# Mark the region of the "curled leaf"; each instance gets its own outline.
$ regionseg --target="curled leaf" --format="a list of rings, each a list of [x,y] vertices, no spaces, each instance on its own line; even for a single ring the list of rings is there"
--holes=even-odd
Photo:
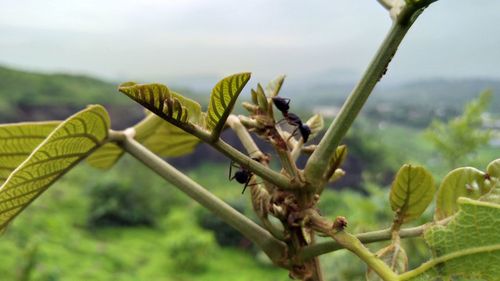
[[[270,81],[266,87],[266,95],[271,98],[277,96],[279,93],[286,77],[285,75],[281,75],[274,79],[275,80]]]
[[[177,93],[170,91],[165,85],[153,83],[154,84],[138,84],[131,82],[120,84],[119,91],[125,94],[139,103],[152,112],[177,126],[182,127],[188,123],[200,126],[201,114],[201,105],[198,103]]]
[[[253,92],[256,94],[257,104],[259,107],[261,112],[263,113],[268,112],[269,107],[268,100],[262,87],[259,83],[257,86],[257,90]]]
[[[473,167],[461,167],[463,168],[458,168],[450,172],[443,180],[437,192],[436,211],[435,215],[436,219],[440,220],[452,215],[458,211],[457,199],[460,197],[465,197],[475,199],[479,198],[490,190],[490,187],[487,183],[485,177],[485,173]]]
[[[238,97],[238,96],[250,78],[251,74],[249,73],[239,73],[227,77],[218,82],[212,91],[209,105],[206,117],[206,123],[209,130],[212,131],[212,138],[214,139],[218,138],[227,118],[231,112]]]
[[[347,156],[347,146],[345,145],[341,145],[339,146],[338,146],[335,152],[331,157],[328,164],[328,168],[326,170],[324,177],[324,179],[331,180],[337,170],[341,165]],[[337,176],[339,175],[338,173]]]
[[[434,196],[435,188],[432,175],[424,168],[420,166],[405,164],[400,169],[396,175],[391,187],[390,198],[391,209],[396,213],[398,218],[401,223],[407,222],[420,216],[430,204]]]

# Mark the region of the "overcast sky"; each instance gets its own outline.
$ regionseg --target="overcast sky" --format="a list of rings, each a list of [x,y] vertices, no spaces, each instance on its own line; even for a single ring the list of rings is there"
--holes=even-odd
[[[288,74],[288,79],[312,78],[329,73],[333,79],[356,79],[365,68],[390,26],[390,20],[386,12],[375,0],[313,1],[278,0],[227,1],[217,0],[124,0],[118,1],[96,0],[75,1],[61,0],[0,0],[0,64],[37,71],[83,73],[115,80],[171,80],[184,76],[217,76],[243,71],[252,71],[255,76],[266,80],[282,73]],[[483,77],[500,78],[500,1],[488,0],[441,0],[430,7],[419,19],[403,43],[385,79],[395,81],[434,77]]]

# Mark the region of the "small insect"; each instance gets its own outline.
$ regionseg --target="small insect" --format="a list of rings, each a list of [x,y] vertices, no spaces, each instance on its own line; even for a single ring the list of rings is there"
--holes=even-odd
[[[288,113],[290,100],[289,98],[284,98],[277,96],[273,97],[272,98],[273,102],[276,107],[277,107],[279,111],[281,111],[283,115],[286,115]]]
[[[301,121],[300,117],[293,113],[289,112],[288,111],[286,115],[284,114],[285,119],[288,123],[289,124],[296,127],[294,131],[292,132],[291,136],[294,136],[297,131],[299,131],[304,141],[304,144],[308,139],[311,133],[311,129],[310,128],[307,124],[303,124],[302,119]]]
[[[234,178],[238,183],[244,184],[244,187],[242,191],[242,195],[244,193],[253,175],[253,172],[246,168],[232,161],[230,165],[229,174],[229,179],[231,182]],[[234,167],[239,169],[232,176],[232,169]]]
[[[283,115],[286,121],[291,125],[297,128],[291,133],[293,137],[297,131],[299,131],[305,143],[308,139],[311,133],[311,128],[307,125],[302,123],[302,120],[296,114],[289,112],[289,107],[290,99],[276,96],[272,98],[274,104]]]

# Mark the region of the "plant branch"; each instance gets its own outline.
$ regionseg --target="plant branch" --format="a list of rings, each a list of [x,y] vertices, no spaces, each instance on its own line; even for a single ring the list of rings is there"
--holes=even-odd
[[[211,193],[153,153],[129,136],[127,136],[119,143],[123,148],[126,151],[150,168],[162,177],[185,193],[206,208],[218,216],[224,221],[236,229],[253,242],[263,249],[264,252],[274,261],[280,261],[285,257],[286,249],[285,244],[275,238],[267,231],[237,211],[229,205]],[[113,138],[116,138],[115,134],[112,134]]]
[[[329,241],[320,243],[304,247],[299,255],[302,259],[306,260],[314,257],[342,249],[344,248],[342,245],[335,241]],[[355,235],[362,243],[370,243],[391,240],[392,236],[392,228],[387,229],[363,233]],[[401,229],[399,233],[401,238],[407,238],[421,236],[424,230],[430,224],[425,224],[420,226],[409,228]],[[444,225],[450,220],[446,219],[435,223],[437,224]]]
[[[393,1],[391,0],[377,0],[385,9],[390,10],[393,6]]]
[[[355,254],[361,259],[385,281],[393,281],[397,280],[398,276],[387,264],[370,251],[363,245],[359,239],[345,231],[341,231],[333,234],[332,233],[332,237],[341,245]]]
[[[240,120],[237,116],[233,115],[229,115],[226,122],[236,134],[239,139],[243,145],[245,149],[251,158],[259,158],[265,156],[260,149],[256,144],[252,138],[248,131],[242,124]]]
[[[292,189],[297,188],[287,177],[279,173],[274,171],[249,157],[225,142],[220,139],[210,145],[234,161],[247,168],[256,174],[261,177],[266,181],[278,186],[283,189]]]
[[[306,180],[316,186],[323,185],[326,181],[323,177],[326,167],[328,167],[328,161],[345,135],[365,103],[376,84],[384,75],[391,60],[395,54],[401,42],[415,20],[419,12],[413,5],[405,7],[404,13],[405,19],[410,18],[410,20],[404,21],[396,21],[392,26],[389,32],[361,79],[355,87],[341,109],[339,113],[332,123],[318,146],[309,159],[306,166],[305,171]]]

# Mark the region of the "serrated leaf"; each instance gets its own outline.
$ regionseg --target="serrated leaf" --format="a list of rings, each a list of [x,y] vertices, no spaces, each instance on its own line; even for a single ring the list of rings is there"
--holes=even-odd
[[[391,187],[390,195],[389,197],[392,210],[397,213],[399,220],[403,223],[419,217],[422,214],[432,201],[435,191],[434,181],[432,175],[424,168],[420,166],[405,164],[400,169],[396,175]]]
[[[477,280],[499,280],[500,272],[500,205],[461,197],[458,201],[459,210],[446,226],[436,225],[427,229],[424,233],[424,237],[431,250],[433,258],[419,267],[400,276],[399,280],[407,280],[418,281],[444,279],[449,280],[453,277],[470,278]]]
[[[171,91],[164,85],[155,83],[151,84],[138,84],[131,82],[120,84],[119,91],[125,94],[152,112],[177,126],[181,126],[188,123],[200,126],[201,116],[201,105],[195,101],[188,98],[184,97],[177,93]]]
[[[274,79],[275,80],[270,81],[266,87],[266,95],[271,98],[277,96],[279,93],[286,77],[285,75],[281,75]]]
[[[214,88],[213,88],[207,113],[207,118],[206,123],[209,130],[212,131],[212,137],[216,140],[222,130],[227,118],[231,112],[238,96],[250,78],[251,74],[249,73],[239,73],[227,77],[218,82]]]
[[[377,251],[376,255],[390,267],[394,272],[399,274],[407,271],[408,267],[408,258],[404,249],[398,244],[392,244],[388,246],[378,251]],[[384,280],[380,278],[379,275],[370,268],[367,269],[366,276],[366,280],[371,281],[381,281]]]
[[[487,166],[487,172],[489,176],[499,178],[500,180],[500,159],[497,159],[493,161]]]
[[[324,126],[324,122],[323,118],[320,114],[316,114],[306,121],[306,125],[308,125],[311,130],[311,135],[310,133],[309,140],[310,140],[317,136],[322,130]]]
[[[443,180],[437,192],[436,209],[435,217],[438,221],[452,215],[458,211],[457,200],[460,197],[466,197],[474,199],[478,199],[479,198],[490,190],[490,185],[487,184],[485,180],[485,173],[473,167],[461,167],[463,168],[458,168],[450,172]]]
[[[53,183],[83,159],[106,141],[110,120],[103,106],[90,106],[69,118],[56,127],[49,135],[27,158],[22,164],[15,169],[0,188],[0,230],[6,227],[8,223]]]
[[[60,121],[50,121],[48,122],[32,122],[8,124],[0,125],[0,185],[4,182],[13,170],[28,157],[35,148],[59,125]]]

